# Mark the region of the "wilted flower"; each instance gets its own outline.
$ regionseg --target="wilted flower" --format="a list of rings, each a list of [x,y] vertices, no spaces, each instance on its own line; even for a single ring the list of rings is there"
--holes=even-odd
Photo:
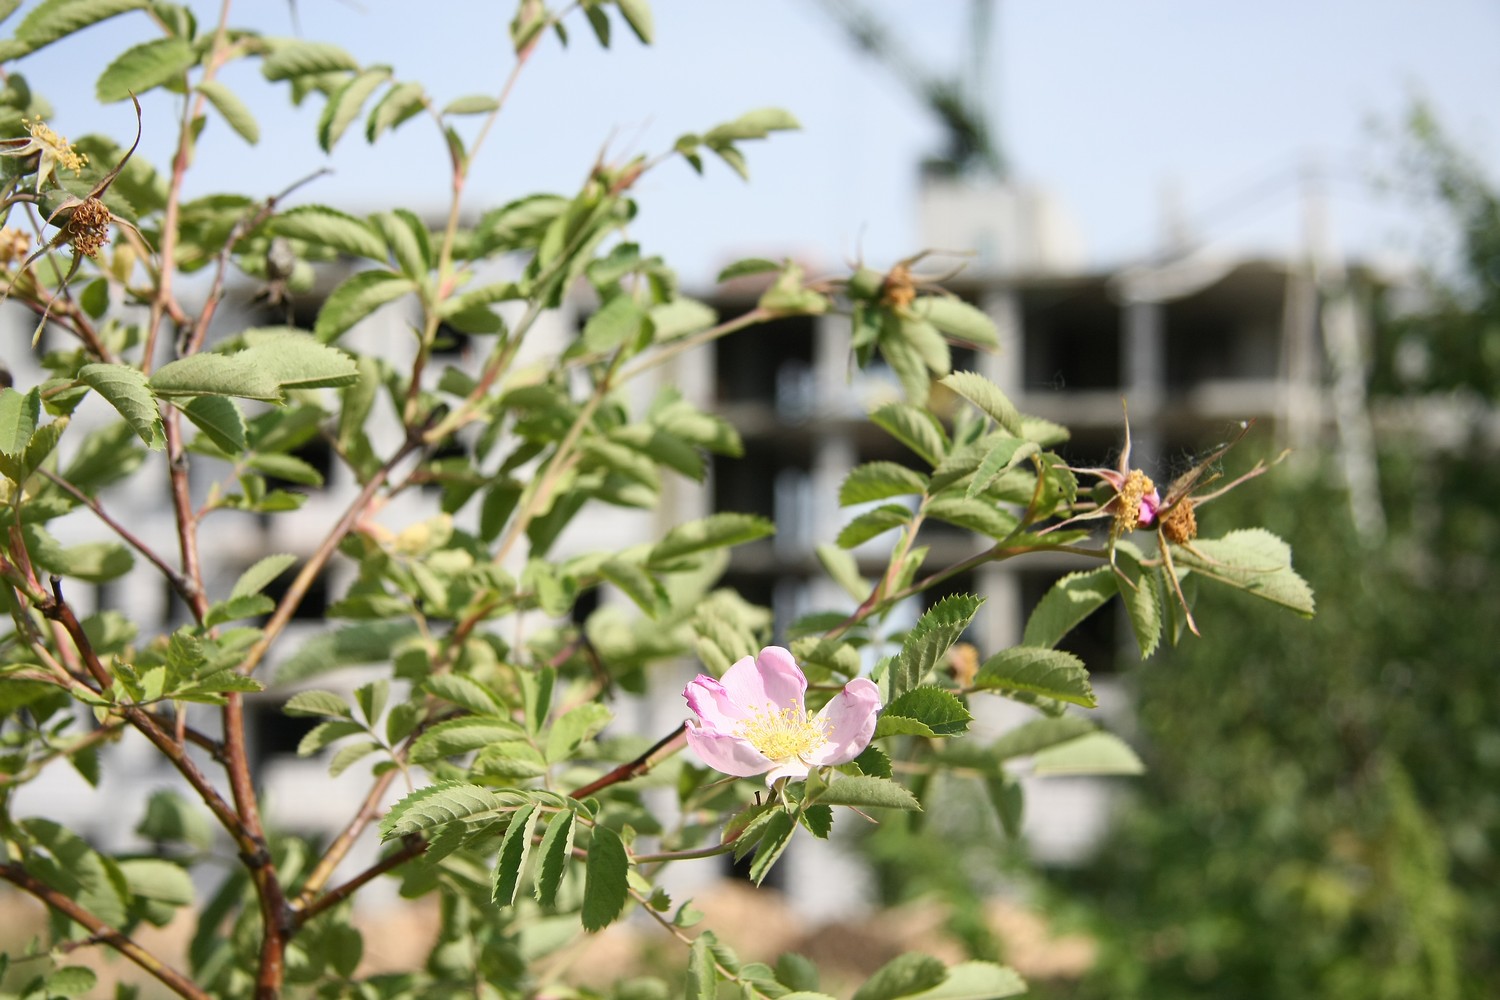
[[[77,152],[69,142],[40,120],[32,121],[23,120],[30,137],[25,139],[18,138],[0,141],[0,156],[27,156],[34,153],[40,154],[36,174],[36,188],[38,192],[59,166],[78,174],[87,163],[87,157]]]
[[[684,696],[697,718],[688,722],[687,742],[710,768],[741,778],[765,773],[768,786],[783,777],[804,778],[811,768],[846,763],[858,756],[872,740],[880,701],[877,686],[867,678],[854,678],[815,717],[809,718],[803,703],[808,680],[786,648],[771,646],[737,661],[720,680],[700,674],[684,689]]]
[[[1130,469],[1131,439],[1127,417],[1124,444],[1117,468],[1068,468],[1076,474],[1094,476],[1111,489],[1112,495],[1095,509],[1074,516],[1048,529],[1053,530],[1078,521],[1110,516],[1112,520],[1110,534],[1111,541],[1137,529],[1151,527],[1164,503],[1155,484],[1141,469]]]
[[[113,218],[112,214],[102,201],[95,197],[91,197],[74,207],[64,226],[69,240],[78,252],[89,257],[95,257],[108,241],[110,224]]]
[[[0,267],[8,268],[12,263],[23,259],[27,256],[30,245],[30,236],[24,232],[10,227],[2,227],[0,231]]]

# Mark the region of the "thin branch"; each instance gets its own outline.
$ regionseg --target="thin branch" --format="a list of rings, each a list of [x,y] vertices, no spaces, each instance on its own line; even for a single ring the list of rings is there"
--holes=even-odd
[[[98,501],[84,493],[69,481],[47,469],[43,468],[38,470],[42,475],[84,505],[101,521],[157,568],[169,582],[175,592],[191,607],[193,599],[193,587],[190,581],[169,564],[137,536],[107,513]]]
[[[303,883],[293,906],[304,910],[313,902],[313,898],[323,887],[346,856],[357,839],[380,812],[380,804],[399,771],[395,768],[391,768],[381,775],[373,784],[357,812],[329,846]],[[306,918],[298,914],[299,923]]]
[[[125,934],[111,927],[72,899],[37,879],[18,864],[0,865],[0,877],[37,898],[48,906],[89,930],[95,940],[108,945],[125,956],[178,995],[193,1000],[212,1000],[211,995],[198,987],[188,978],[171,967]]]
[[[597,779],[571,792],[570,798],[582,799],[607,787],[647,774],[660,760],[679,752],[686,743],[687,724],[685,721],[669,735],[659,740],[643,753],[632,760],[619,766]]]
[[[298,911],[294,917],[299,927],[319,914],[347,899],[366,884],[425,852],[429,844],[421,835],[412,834],[404,838],[402,847],[344,883],[330,890]]]

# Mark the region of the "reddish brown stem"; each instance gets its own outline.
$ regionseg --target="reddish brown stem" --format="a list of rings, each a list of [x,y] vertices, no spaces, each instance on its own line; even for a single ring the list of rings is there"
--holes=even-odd
[[[675,753],[686,744],[687,723],[685,722],[670,734],[655,743],[646,751],[634,759],[619,766],[597,779],[573,791],[569,796],[576,799],[582,799],[605,788],[646,774],[656,765],[658,756],[665,757]]]
[[[211,995],[202,990],[181,973],[167,965],[128,936],[110,926],[69,897],[40,881],[18,865],[0,865],[0,877],[35,897],[51,908],[87,929],[94,940],[108,945],[125,956],[178,995],[196,1000],[212,1000]]]
[[[402,847],[344,883],[325,893],[302,909],[297,915],[297,924],[302,924],[348,898],[370,881],[394,869],[425,852],[429,843],[420,835],[412,834],[404,838]]]

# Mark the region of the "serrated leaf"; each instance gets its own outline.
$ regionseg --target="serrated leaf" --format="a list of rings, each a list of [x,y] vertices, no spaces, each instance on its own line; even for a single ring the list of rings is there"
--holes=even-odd
[[[434,264],[428,231],[425,225],[413,212],[403,209],[373,214],[369,220],[389,246],[397,263],[405,275],[415,281],[423,279]]]
[[[853,518],[840,532],[836,539],[836,543],[840,548],[849,549],[854,548],[890,530],[907,525],[913,516],[912,511],[900,505],[887,504],[873,510],[867,511]]]
[[[750,866],[750,878],[756,885],[760,885],[788,846],[795,831],[795,824],[791,816],[785,811],[777,810],[769,815],[755,848],[755,854]]]
[[[612,713],[605,705],[591,702],[574,707],[554,723],[547,733],[544,755],[548,763],[557,763],[567,760],[585,740],[592,738],[613,718]]]
[[[40,390],[35,387],[24,394],[8,386],[0,390],[0,454],[10,457],[17,457],[24,452],[36,430],[41,410]]]
[[[667,608],[669,601],[667,593],[654,576],[638,565],[624,560],[613,559],[601,564],[599,571],[601,576],[616,587],[647,615],[653,618],[659,617]]]
[[[414,742],[409,752],[409,760],[414,764],[424,764],[488,747],[524,736],[523,728],[510,720],[491,715],[483,715],[447,720],[429,727]]]
[[[329,763],[328,770],[330,778],[336,778],[355,763],[373,753],[383,749],[378,742],[371,740],[365,740],[347,744],[339,748]]]
[[[985,661],[975,678],[974,687],[986,690],[1021,691],[1091,708],[1097,705],[1089,680],[1088,671],[1077,657],[1070,653],[1049,648],[1019,646],[1001,652]]]
[[[190,398],[177,408],[218,447],[231,455],[243,452],[246,447],[247,426],[243,414],[233,400],[225,396],[201,395]]]
[[[464,675],[448,673],[431,676],[424,681],[422,686],[428,693],[465,708],[477,715],[489,715],[503,711],[504,707],[500,699],[482,684]]]
[[[533,802],[523,806],[513,814],[502,841],[495,868],[493,883],[492,901],[498,906],[510,906],[514,903],[523,869],[530,851],[532,835],[538,818],[538,806]]]
[[[243,357],[276,380],[281,389],[335,388],[352,384],[359,379],[359,369],[354,359],[340,350],[322,343],[316,338],[301,331],[272,328],[246,331],[242,336],[247,347],[235,357]]]
[[[280,384],[270,373],[262,370],[241,352],[236,354],[208,352],[180,358],[158,369],[151,377],[150,390],[164,398],[208,395],[233,396],[269,402],[280,401],[283,395]]]
[[[959,594],[945,597],[926,612],[907,634],[901,651],[892,666],[889,683],[891,700],[896,699],[920,684],[922,680],[941,660],[952,645],[957,642],[983,603],[983,599],[973,595]]]
[[[1103,731],[1095,731],[1071,740],[1037,751],[1033,758],[1033,773],[1037,775],[1132,775],[1144,773],[1145,767],[1136,753],[1119,737]]]
[[[1007,732],[986,748],[985,752],[995,760],[1000,761],[1031,755],[1048,747],[1067,742],[1095,731],[1097,727],[1089,720],[1077,715],[1064,715],[1059,717],[1035,719]]]
[[[971,478],[966,495],[971,498],[980,496],[1000,474],[1039,452],[1039,446],[1034,442],[1007,436],[996,436],[989,444],[982,460]]]
[[[287,701],[282,710],[284,714],[296,717],[319,717],[353,719],[351,708],[343,697],[330,691],[312,690],[297,693]]]
[[[298,39],[277,39],[274,43],[272,50],[262,63],[262,75],[269,81],[289,80],[301,76],[316,75],[343,70],[354,71],[359,69],[359,64],[347,51],[331,43],[310,41]]]
[[[958,698],[951,692],[932,686],[920,686],[907,691],[889,703],[882,711],[882,722],[888,716],[906,717],[922,723],[933,736],[945,737],[961,735],[966,732],[973,717]]]
[[[24,524],[21,529],[33,562],[40,569],[52,574],[71,577],[93,583],[107,582],[128,573],[134,564],[132,553],[121,544],[109,542],[86,542],[64,547],[38,524]]]
[[[648,561],[649,566],[661,566],[690,555],[707,550],[742,544],[773,534],[775,530],[774,524],[765,518],[755,515],[726,512],[682,524],[670,530],[663,539],[652,548]]]
[[[33,8],[15,29],[15,39],[25,47],[18,51],[5,53],[7,58],[15,58],[38,50],[49,44],[89,26],[122,13],[146,7],[149,0],[49,0]]]
[[[379,261],[385,261],[387,248],[377,233],[362,220],[328,206],[312,204],[298,206],[272,217],[266,224],[268,231],[276,235],[298,239],[353,256]]]
[[[618,832],[597,824],[593,829],[585,866],[585,882],[581,918],[584,929],[591,932],[597,931],[615,921],[623,911],[628,895],[628,855]]]
[[[832,579],[842,587],[847,594],[857,601],[862,601],[869,593],[871,588],[869,582],[860,574],[855,557],[849,552],[835,545],[820,542],[814,550],[819,561]]]
[[[382,306],[416,290],[416,286],[410,279],[386,270],[370,270],[354,274],[335,288],[324,301],[319,311],[314,331],[316,338],[326,343],[334,340],[354,325]]]
[[[717,968],[710,946],[710,935],[706,933],[700,935],[693,941],[690,951],[686,982],[683,989],[683,1000],[715,1000],[718,991],[719,977]]]
[[[361,724],[350,720],[335,719],[319,723],[306,733],[299,742],[296,753],[300,757],[306,757],[317,753],[338,740],[351,736],[365,734],[369,731]]]
[[[230,127],[248,143],[254,145],[258,143],[260,135],[258,123],[249,108],[228,86],[217,80],[211,80],[200,83],[197,88],[219,113]]]
[[[330,95],[320,116],[317,135],[320,147],[326,152],[331,152],[350,124],[360,116],[364,103],[379,86],[391,77],[389,67],[372,67],[356,74]]]
[[[96,363],[83,366],[78,373],[78,379],[100,394],[108,403],[116,409],[146,445],[153,450],[162,450],[165,446],[164,430],[159,408],[145,377],[138,369],[125,365]]]
[[[65,966],[48,973],[42,984],[47,998],[81,996],[94,989],[98,981],[98,976],[92,969],[81,966]]]
[[[942,384],[971,402],[998,423],[1000,427],[1012,436],[1022,437],[1021,417],[1014,405],[999,387],[978,373],[964,371],[950,374],[940,380]]]
[[[961,527],[996,540],[1004,539],[1014,531],[1018,523],[1016,517],[987,500],[965,496],[945,495],[932,500],[925,509],[929,518]]]
[[[927,476],[893,462],[876,461],[862,464],[850,470],[840,487],[839,502],[842,507],[905,495],[920,495],[926,490]]]
[[[274,610],[276,603],[264,595],[254,594],[234,598],[213,604],[208,610],[204,621],[205,627],[212,627],[229,622],[252,618],[267,614]]]
[[[946,979],[947,969],[943,962],[930,956],[913,953],[908,953],[891,960],[874,973],[853,995],[852,1000],[898,1000],[938,986]]]
[[[1101,567],[1091,571],[1069,574],[1058,581],[1044,596],[1029,616],[1021,643],[1026,646],[1048,648],[1055,646],[1065,635],[1117,593],[1119,585],[1110,567]]]
[[[708,329],[718,322],[718,315],[712,307],[691,298],[677,297],[671,301],[651,307],[648,314],[655,330],[655,339],[658,344]]]
[[[811,796],[811,801],[827,805],[844,805],[865,808],[891,808],[908,811],[920,811],[921,806],[912,793],[902,786],[885,778],[866,775],[856,776],[843,775]]]
[[[1198,539],[1189,546],[1174,546],[1173,558],[1176,565],[1309,617],[1315,614],[1315,601],[1311,588],[1291,567],[1291,550],[1283,540],[1264,528],[1234,530],[1219,539]]]
[[[438,828],[456,820],[466,819],[493,811],[498,805],[495,794],[487,788],[456,780],[450,780],[435,784],[409,794],[394,805],[379,824],[380,840],[387,841],[415,833],[424,833]]]
[[[121,101],[183,77],[187,70],[198,62],[198,55],[193,45],[185,39],[169,36],[140,44],[128,49],[121,54],[105,69],[96,82],[96,97],[102,103]]]
[[[540,855],[534,879],[534,893],[537,900],[544,908],[553,906],[571,855],[576,827],[576,814],[570,809],[563,809],[554,815],[549,822],[539,847]]]
[[[926,411],[904,403],[889,403],[871,413],[870,419],[934,467],[941,461],[948,448],[948,438],[937,419]]]
[[[231,597],[235,598],[258,594],[275,579],[298,561],[295,555],[282,553],[265,556],[256,562],[238,578],[231,591]]]
[[[416,114],[425,106],[426,92],[420,83],[407,82],[392,86],[371,111],[366,123],[366,137],[371,144],[385,131],[396,127]]]

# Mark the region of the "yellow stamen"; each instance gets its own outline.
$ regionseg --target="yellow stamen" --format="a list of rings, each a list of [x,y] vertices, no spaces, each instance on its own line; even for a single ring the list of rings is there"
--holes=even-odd
[[[1120,535],[1133,531],[1139,526],[1142,500],[1156,488],[1154,482],[1141,471],[1137,469],[1129,473],[1119,491],[1114,521],[1115,534]]]
[[[48,148],[56,160],[60,165],[76,174],[80,172],[87,163],[86,155],[78,153],[70,143],[39,119],[34,122],[22,119],[29,133],[35,142]]]
[[[826,722],[808,718],[801,706],[779,708],[768,702],[765,707],[752,718],[741,725],[740,736],[745,739],[768,759],[779,762],[795,758],[802,759],[827,743]]]

